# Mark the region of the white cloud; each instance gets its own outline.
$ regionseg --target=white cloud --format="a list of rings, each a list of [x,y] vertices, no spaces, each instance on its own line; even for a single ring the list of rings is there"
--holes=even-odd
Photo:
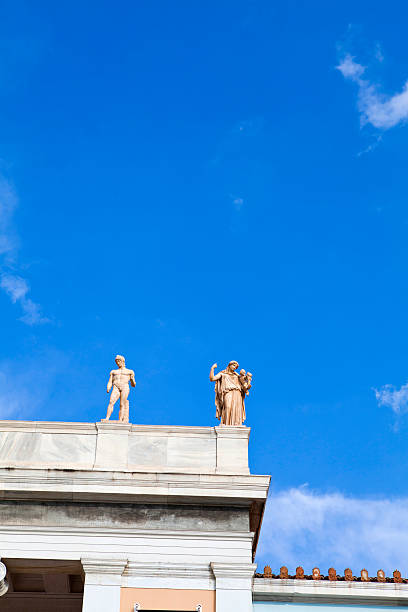
[[[2,289],[4,289],[9,296],[12,302],[15,303],[19,300],[24,300],[26,295],[29,290],[28,284],[26,280],[18,276],[13,275],[9,274],[2,274],[0,281],[0,285]]]
[[[41,314],[41,307],[27,296],[30,289],[28,281],[15,272],[17,267],[18,240],[13,223],[13,215],[18,203],[18,199],[12,186],[4,177],[0,176],[0,254],[3,258],[0,267],[0,288],[4,290],[13,303],[17,303],[22,307],[23,315],[20,320],[29,325],[33,325],[48,322],[49,320]]]
[[[377,85],[371,83],[368,79],[362,78],[367,68],[356,62],[354,57],[349,54],[347,54],[336,68],[341,72],[345,79],[349,79],[356,83],[358,87],[358,107],[361,117],[361,124],[371,124],[376,128],[385,130],[395,126],[408,120],[408,80],[404,85],[401,91],[390,96],[381,93],[378,89]]]
[[[273,571],[278,572],[280,565],[287,565],[292,574],[297,566],[302,565],[308,574],[316,564],[326,574],[329,567],[334,566],[340,574],[348,567],[352,567],[354,575],[359,575],[360,569],[365,568],[375,577],[377,569],[384,569],[389,576],[397,567],[404,575],[408,575],[408,561],[406,553],[408,545],[408,498],[392,499],[377,499],[349,497],[339,493],[330,493],[324,494],[314,493],[304,486],[273,494],[268,501],[264,519],[257,558],[260,570],[267,564],[271,565]]]
[[[379,406],[383,406],[391,408],[397,417],[398,417],[408,412],[408,382],[404,386],[403,384],[399,390],[390,384],[384,385],[380,390],[374,389],[377,401]]]
[[[354,80],[358,80],[360,76],[361,77],[365,70],[365,67],[355,62],[353,57],[351,55],[347,54],[342,61],[336,68],[342,73],[345,78],[349,78]]]

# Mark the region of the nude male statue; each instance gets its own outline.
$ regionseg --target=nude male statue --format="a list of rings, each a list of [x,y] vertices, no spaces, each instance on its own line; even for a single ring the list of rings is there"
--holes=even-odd
[[[133,388],[136,386],[134,371],[126,368],[125,365],[125,358],[118,354],[115,359],[118,369],[110,371],[110,374],[107,386],[107,394],[112,390],[105,420],[109,420],[116,402],[120,397],[119,421],[125,423],[129,423],[129,404],[128,397],[130,389],[129,388],[129,381]]]

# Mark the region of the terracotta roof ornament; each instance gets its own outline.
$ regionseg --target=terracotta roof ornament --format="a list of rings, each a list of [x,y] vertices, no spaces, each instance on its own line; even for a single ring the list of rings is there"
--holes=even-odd
[[[267,578],[272,578],[272,574],[271,567],[267,565],[267,566],[264,567],[264,577]]]
[[[386,582],[386,577],[384,571],[381,569],[377,571],[377,581],[380,582]]]
[[[370,579],[369,578],[368,571],[366,569],[362,569],[361,572],[361,581],[364,582],[369,582]]]
[[[393,575],[394,583],[402,583],[403,581],[402,577],[401,576],[401,572],[400,574],[399,570],[394,570]]]
[[[319,567],[314,567],[311,575],[305,576],[304,570],[302,566],[298,566],[296,569],[296,575],[290,577],[303,580],[327,580],[332,581],[343,580],[351,582],[357,580],[361,580],[361,582],[376,582],[384,583],[393,581],[395,583],[407,583],[408,579],[402,578],[400,571],[396,569],[392,574],[393,578],[387,578],[383,569],[377,571],[377,578],[370,578],[367,569],[362,569],[360,574],[361,578],[357,579],[350,568],[346,568],[344,571],[344,578],[337,575],[335,568],[331,567],[328,570],[328,577],[321,575]],[[263,575],[258,573],[257,577],[287,579],[289,578],[288,569],[286,566],[281,566],[279,575],[273,575],[270,566],[265,566]]]
[[[283,579],[288,579],[288,568],[286,566],[282,566],[280,569],[280,578]]]

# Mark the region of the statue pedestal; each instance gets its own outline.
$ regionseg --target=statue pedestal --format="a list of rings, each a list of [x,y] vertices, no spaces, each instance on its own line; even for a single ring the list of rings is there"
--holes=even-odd
[[[239,473],[245,473],[249,474],[248,457],[248,444],[250,428],[243,426],[231,426],[222,425],[214,427],[217,438],[217,459],[216,472],[234,473],[238,470]]]
[[[116,424],[123,425],[127,425],[132,424],[128,422],[130,421],[124,421],[109,419],[101,419],[100,423],[106,423],[113,424],[118,425]]]
[[[129,433],[132,426],[131,424],[118,421],[105,420],[95,424],[98,432],[97,439],[96,450],[95,469],[108,468],[113,470],[126,468],[128,461],[128,447]]]

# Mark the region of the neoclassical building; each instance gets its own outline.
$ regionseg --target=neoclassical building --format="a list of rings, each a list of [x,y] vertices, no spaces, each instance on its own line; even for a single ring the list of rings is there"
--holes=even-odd
[[[289,576],[285,567],[275,576],[268,568],[258,573],[254,561],[270,480],[269,476],[250,474],[248,463],[249,428],[243,426],[193,427],[143,426],[117,422],[79,423],[0,421],[0,612],[132,612],[136,611],[189,612],[273,612],[272,608],[285,607],[285,612],[301,612],[300,608],[336,606],[340,612],[355,606],[376,609],[393,606],[408,606],[408,584],[396,574],[392,579],[331,575],[330,579],[319,574]]]

